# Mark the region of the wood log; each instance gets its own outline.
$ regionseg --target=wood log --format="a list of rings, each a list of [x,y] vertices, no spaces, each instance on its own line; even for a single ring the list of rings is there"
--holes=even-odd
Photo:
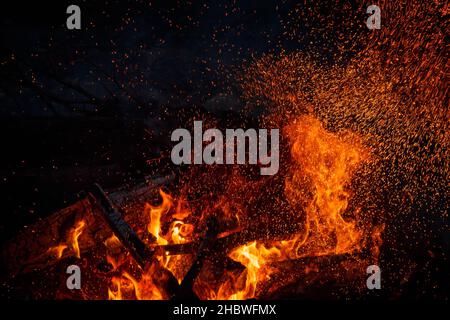
[[[154,253],[138,236],[127,222],[123,219],[124,213],[119,210],[112,202],[99,185],[95,184],[94,188],[89,193],[89,198],[93,206],[97,206],[100,213],[114,234],[142,268],[146,268],[146,264],[150,264]]]
[[[60,258],[62,259],[70,255],[74,255],[76,250],[68,241],[83,220],[82,232],[78,240],[80,252],[84,252],[99,244],[104,242],[112,235],[112,231],[106,222],[95,213],[87,197],[81,195],[79,200],[73,204],[54,213],[48,217],[37,222],[31,226],[26,226],[11,240],[2,247],[0,253],[3,264],[2,277],[8,278],[15,275],[39,270],[58,261],[57,255],[61,254]],[[137,203],[154,200],[157,195],[158,188],[171,182],[174,178],[173,174],[159,177],[147,178],[145,182],[129,187],[125,187],[107,192],[114,203],[122,208],[130,208]]]

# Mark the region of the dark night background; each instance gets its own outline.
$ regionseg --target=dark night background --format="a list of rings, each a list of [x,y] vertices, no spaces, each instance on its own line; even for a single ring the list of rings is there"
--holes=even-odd
[[[170,130],[179,119],[180,113],[187,118],[195,114],[209,113],[231,119],[242,107],[233,77],[233,72],[255,56],[283,49],[306,49],[313,47],[323,53],[323,60],[328,62],[337,43],[345,44],[337,35],[342,29],[328,30],[309,36],[310,31],[332,15],[337,26],[342,18],[337,7],[329,6],[326,2],[315,4],[320,16],[297,27],[303,41],[293,40],[284,35],[285,27],[279,22],[290,17],[292,9],[303,5],[297,3],[270,1],[240,1],[235,3],[227,1],[159,1],[151,3],[136,1],[80,1],[82,16],[82,30],[67,30],[65,25],[67,16],[65,12],[69,2],[28,2],[14,1],[1,9],[1,79],[0,106],[2,150],[1,165],[2,209],[10,214],[3,216],[0,229],[2,239],[8,238],[22,226],[73,201],[79,191],[97,181],[108,187],[118,186],[152,172],[152,159],[158,159],[169,142]],[[360,22],[352,31],[367,32],[363,27],[364,11],[355,11],[362,16]]]

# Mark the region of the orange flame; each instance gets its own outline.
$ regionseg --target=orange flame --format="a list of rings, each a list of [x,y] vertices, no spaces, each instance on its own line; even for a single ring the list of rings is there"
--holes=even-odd
[[[78,239],[82,233],[86,225],[84,220],[82,220],[78,222],[78,223],[71,234],[69,242],[77,258],[80,258],[80,251]]]
[[[286,181],[285,190],[287,198],[293,207],[298,207],[307,202],[306,212],[305,231],[294,247],[296,258],[309,255],[341,254],[359,249],[358,243],[361,238],[362,234],[358,229],[356,223],[358,219],[357,212],[347,212],[348,203],[351,195],[347,188],[355,171],[360,164],[368,159],[369,153],[363,146],[357,136],[349,133],[337,134],[327,132],[319,121],[311,116],[305,116],[285,130],[292,145],[291,153],[293,162],[291,169],[291,177]],[[346,219],[344,215],[354,215]],[[305,183],[308,187],[305,190]],[[312,197],[307,196],[312,193]]]
[[[145,211],[150,217],[150,222],[147,228],[149,233],[151,233],[156,239],[156,244],[164,245],[169,242],[160,235],[161,227],[161,218],[168,213],[170,209],[173,205],[173,200],[171,196],[164,192],[165,191],[159,190],[160,194],[163,200],[160,206],[153,206],[149,204],[146,204]]]
[[[47,254],[54,255],[58,259],[62,258],[63,254],[66,249],[70,247],[72,251],[77,258],[80,258],[80,249],[78,240],[82,233],[86,225],[85,220],[79,220],[76,224],[70,231],[67,236],[67,240],[66,243],[61,243],[56,246],[51,247],[47,250]]]
[[[64,244],[60,244],[60,245],[55,246],[48,249],[47,252],[49,254],[56,257],[58,259],[60,259],[62,256],[65,250],[68,246]]]
[[[182,222],[190,215],[190,211],[184,208],[182,200],[175,201],[171,196],[162,190],[158,190],[162,200],[161,204],[157,205],[145,204],[144,211],[144,216],[149,217],[149,222],[147,226],[147,231],[155,238],[148,245],[156,245],[178,244],[192,241],[191,237],[194,231],[194,225]],[[129,288],[132,287],[134,294],[131,295],[136,299],[162,299],[165,297],[164,290],[157,287],[154,281],[157,268],[164,268],[171,272],[180,284],[189,265],[190,259],[185,256],[158,256],[156,261],[151,265],[150,270],[145,270],[138,280],[126,272],[123,272],[119,278],[115,277],[111,280],[112,284],[108,291],[108,298],[115,300],[128,299],[130,296]],[[112,265],[114,270],[117,270],[123,261],[118,261],[109,255],[107,255],[107,261]],[[119,241],[114,235],[104,242],[110,248],[116,246]],[[170,222],[170,226],[165,234],[162,230],[162,224]]]
[[[349,134],[341,135],[328,132],[324,129],[320,121],[311,116],[303,116],[294,123],[286,128],[285,132],[291,143],[291,173],[285,184],[285,193],[293,208],[299,210],[306,204],[305,212],[306,216],[303,230],[291,239],[282,241],[274,241],[267,243],[256,241],[236,248],[229,254],[230,258],[241,263],[246,269],[238,278],[245,277],[244,288],[235,292],[230,292],[231,284],[224,282],[218,290],[217,299],[246,299],[255,297],[257,285],[262,281],[269,279],[272,271],[268,263],[289,259],[296,259],[307,256],[318,256],[332,254],[340,254],[354,251],[359,249],[362,232],[357,228],[356,217],[350,221],[344,218],[348,205],[350,194],[346,187],[351,181],[352,175],[358,166],[368,158],[368,151],[363,148],[361,142],[354,136]]]
[[[108,300],[123,300],[127,299],[148,300],[159,300],[163,299],[163,295],[153,282],[151,274],[154,272],[149,272],[148,274],[144,274],[140,280],[138,280],[127,272],[123,272],[120,277],[113,277],[111,281],[113,289],[110,287],[108,290]]]
[[[247,299],[257,297],[262,286],[269,281],[276,270],[274,263],[286,260],[356,252],[362,248],[364,236],[360,209],[348,207],[351,196],[350,184],[358,167],[369,159],[369,152],[358,137],[350,133],[335,133],[326,130],[321,122],[312,116],[302,116],[283,130],[291,146],[287,173],[284,186],[284,194],[290,206],[292,217],[299,225],[298,231],[284,240],[253,241],[235,248],[229,253],[228,257],[244,266],[244,271],[226,271],[216,285],[203,284],[201,279],[194,285],[194,289],[201,298],[220,299]],[[108,298],[113,300],[130,299],[165,299],[170,297],[163,287],[167,277],[162,270],[169,271],[180,284],[192,262],[192,255],[160,255],[146,270],[136,269],[123,270],[133,264],[129,255],[125,257],[120,249],[120,240],[113,235],[104,242],[108,251],[106,261],[112,265],[114,274],[108,289]],[[148,222],[146,231],[153,236],[148,245],[182,244],[194,240],[195,225],[184,221],[192,219],[190,210],[186,210],[183,199],[176,201],[172,196],[159,189],[162,200],[159,205],[145,204],[144,215]],[[76,257],[80,257],[79,238],[85,227],[85,223],[82,219],[72,229],[68,236],[67,243],[50,249],[61,257],[66,248],[71,248]],[[236,212],[231,208],[240,208],[239,204],[235,204],[233,198],[221,197],[219,202],[206,207],[223,209],[227,216],[236,216],[236,220],[240,222],[242,211]],[[376,229],[371,236],[372,243],[378,246],[381,242],[381,229]],[[206,291],[197,288],[197,286],[206,287]],[[201,211],[201,219],[205,216]],[[315,270],[319,267],[314,265]]]
[[[268,241],[254,241],[236,248],[230,252],[229,257],[244,266],[245,270],[237,274],[227,273],[222,280],[217,289],[211,289],[205,296],[214,299],[247,299],[258,296],[258,286],[268,280],[275,271],[271,264],[278,261],[313,256],[333,255],[354,252],[361,248],[362,232],[358,226],[359,210],[348,210],[348,205],[351,194],[348,187],[358,166],[369,159],[369,153],[356,136],[349,133],[334,133],[327,131],[319,120],[311,116],[302,116],[284,130],[291,146],[290,155],[289,173],[285,181],[285,194],[297,219],[303,223],[297,234],[286,240]],[[188,217],[191,213],[183,209],[179,201],[175,206],[175,199],[160,189],[162,200],[159,206],[145,205],[145,213],[150,219],[147,229],[155,238],[155,243],[159,245],[184,243],[191,240],[195,227],[182,221]],[[110,288],[108,292],[109,299],[126,299],[132,295],[137,299],[161,299],[165,296],[162,290],[154,283],[154,275],[150,272],[145,272],[138,281],[128,273],[124,271],[120,278],[113,278],[112,283],[114,290]],[[186,257],[181,255],[175,256],[164,255],[150,269],[165,267],[181,282],[184,276],[183,267],[186,263]],[[170,221],[170,226],[164,235],[162,226]]]

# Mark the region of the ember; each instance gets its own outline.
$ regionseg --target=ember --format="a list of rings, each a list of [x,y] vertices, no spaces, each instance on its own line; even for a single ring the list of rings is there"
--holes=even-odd
[[[160,189],[159,194],[162,200],[159,205],[145,204],[143,212],[130,213],[126,216],[119,211],[99,186],[90,192],[94,211],[99,211],[114,233],[105,240],[104,258],[112,267],[110,282],[107,294],[109,299],[167,299],[181,294],[185,297],[190,295],[205,299],[246,299],[258,297],[270,288],[272,281],[280,275],[279,263],[290,260],[295,261],[304,268],[310,268],[304,258],[352,254],[355,258],[363,249],[380,245],[369,240],[375,226],[363,225],[363,212],[358,208],[350,209],[348,205],[351,195],[349,187],[354,173],[361,165],[370,161],[369,152],[356,135],[350,132],[334,133],[326,131],[320,121],[312,116],[301,116],[283,130],[291,147],[288,171],[284,172],[284,194],[279,194],[280,199],[285,197],[291,221],[298,225],[298,230],[292,230],[290,234],[278,235],[279,240],[261,239],[258,229],[249,234],[252,221],[248,219],[249,212],[241,210],[230,214],[235,217],[227,228],[227,212],[230,206],[244,208],[247,197],[237,199],[224,192],[223,199],[227,199],[227,206],[223,206],[223,202],[209,203],[201,209],[198,205],[187,200],[188,194],[183,194],[177,199]],[[69,245],[57,246],[48,251],[59,252],[70,246],[74,256],[80,258],[80,248],[78,242],[83,230],[90,225],[82,219],[70,229],[68,241]],[[241,181],[244,189],[249,188],[252,181]],[[227,184],[236,182],[232,178]],[[219,260],[226,263],[216,265]]]

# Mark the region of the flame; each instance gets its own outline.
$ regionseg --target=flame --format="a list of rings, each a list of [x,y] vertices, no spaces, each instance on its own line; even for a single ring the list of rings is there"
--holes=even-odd
[[[303,116],[294,123],[286,128],[285,132],[291,143],[291,175],[286,179],[285,188],[286,197],[290,202],[292,207],[299,210],[306,203],[305,213],[306,217],[303,230],[291,239],[280,241],[273,241],[269,243],[255,241],[237,248],[230,253],[229,257],[245,266],[246,270],[232,281],[239,283],[241,278],[245,276],[245,283],[244,288],[235,292],[230,292],[231,284],[227,283],[222,284],[215,296],[220,299],[247,299],[255,297],[258,283],[270,279],[270,275],[273,271],[269,264],[273,262],[310,256],[317,256],[348,253],[360,249],[360,242],[362,238],[362,233],[357,226],[357,217],[350,221],[343,217],[347,210],[350,193],[346,188],[351,181],[352,175],[358,166],[368,159],[368,152],[362,145],[357,137],[348,133],[340,135],[326,131],[318,119],[311,116]]]
[[[321,122],[313,116],[306,115],[296,119],[293,123],[285,127],[284,133],[290,144],[289,170],[285,180],[284,192],[293,212],[293,218],[301,222],[297,233],[285,240],[269,241],[253,241],[230,250],[229,257],[243,266],[245,270],[238,272],[226,272],[217,288],[206,285],[208,291],[204,294],[197,288],[198,296],[215,299],[246,299],[258,297],[258,287],[268,281],[276,270],[273,266],[275,262],[306,257],[351,253],[361,249],[363,233],[358,225],[361,215],[358,209],[348,210],[351,193],[349,189],[353,175],[360,165],[369,159],[369,153],[357,136],[348,132],[335,133],[326,130]],[[113,278],[108,293],[109,299],[161,299],[167,296],[162,288],[157,285],[155,271],[159,268],[164,268],[170,271],[181,284],[189,259],[182,255],[175,256],[163,255],[151,267],[152,272],[145,270],[138,279],[125,271],[118,277]],[[147,230],[154,238],[153,244],[163,245],[184,243],[192,240],[195,229],[193,224],[184,222],[190,215],[190,210],[183,209],[182,200],[176,202],[172,196],[160,190],[162,201],[158,206],[146,204],[144,212],[149,219]],[[224,210],[231,216],[230,205],[221,197],[220,202],[225,203]],[[109,257],[110,262],[117,271],[117,261]],[[167,232],[163,233],[163,226],[170,224]],[[107,243],[115,243],[118,239],[110,238]],[[239,214],[235,213],[237,220],[240,220]],[[310,270],[307,265],[304,270]],[[319,267],[315,265],[314,270]]]
[[[124,299],[122,297],[121,282],[120,278],[113,277],[111,280],[112,283],[115,288],[115,290],[108,288],[108,300],[120,300]]]
[[[230,281],[228,281],[222,284],[219,289],[217,295],[213,295],[215,299],[226,300],[239,300],[248,299],[256,296],[257,288],[258,283],[270,279],[270,275],[274,270],[265,264],[272,259],[275,260],[280,257],[281,251],[280,249],[275,247],[269,248],[258,245],[257,241],[239,247],[233,250],[229,255],[229,257],[236,261],[241,263],[246,269],[236,278],[231,277]],[[234,292],[233,291],[234,283],[244,283],[243,288]]]
[[[82,233],[86,225],[85,220],[80,220],[71,228],[67,236],[66,243],[61,243],[56,246],[51,247],[47,250],[47,254],[53,255],[58,259],[62,258],[64,251],[68,248],[72,249],[71,250],[77,258],[80,258],[80,249],[78,240]]]
[[[84,229],[86,224],[84,220],[80,220],[73,230],[73,231],[70,236],[70,240],[69,243],[71,246],[77,258],[80,258],[80,251],[78,239],[82,233]]]
[[[222,277],[216,285],[210,285],[199,280],[194,285],[194,291],[202,298],[235,300],[257,298],[261,288],[272,279],[272,275],[277,271],[275,263],[287,260],[357,252],[363,245],[364,233],[361,224],[363,214],[359,208],[348,208],[352,193],[350,187],[355,171],[364,163],[370,160],[369,151],[358,136],[349,132],[331,132],[325,129],[320,120],[310,115],[303,115],[284,128],[283,133],[290,145],[290,149],[284,183],[284,197],[288,201],[293,221],[298,223],[298,230],[283,240],[252,241],[246,244],[238,246],[229,252],[229,258],[241,264],[244,269],[224,272]],[[113,235],[104,242],[107,249],[106,261],[111,265],[113,274],[108,290],[108,298],[112,300],[133,299],[162,299],[171,298],[164,288],[167,278],[162,270],[169,271],[180,284],[192,262],[193,257],[188,255],[159,255],[147,270],[129,268],[132,258],[121,251],[120,239]],[[195,221],[187,207],[183,198],[176,199],[162,190],[158,190],[162,200],[159,205],[145,204],[143,217],[147,218],[146,230],[153,238],[147,241],[149,246],[187,243],[197,238],[195,234],[196,224],[187,221]],[[240,223],[245,210],[236,199],[225,194],[216,201],[205,207],[223,211],[227,219],[233,218],[239,225],[234,228],[241,229]],[[69,232],[67,242],[51,249],[60,257],[66,248],[71,248],[73,254],[80,258],[79,238],[86,225],[82,219]],[[381,227],[371,233],[371,241],[376,247],[381,244]],[[305,265],[303,270],[318,270],[319,265]],[[238,180],[246,186],[253,181]],[[198,223],[206,216],[202,211]],[[374,255],[379,252],[374,248]],[[200,289],[203,285],[207,290]]]
[[[59,244],[59,245],[49,248],[47,252],[49,254],[56,257],[58,259],[60,259],[62,256],[65,250],[68,246],[65,244]]]
[[[151,275],[153,272],[144,274],[141,279],[137,280],[137,279],[127,272],[122,272],[121,277],[113,277],[111,280],[112,285],[108,290],[108,300],[123,300],[127,299],[148,300],[159,300],[163,299],[163,295],[154,283]]]
[[[173,205],[173,201],[172,197],[160,189],[159,192],[162,198],[162,203],[158,206],[153,206],[147,203],[145,207],[145,212],[149,215],[150,219],[150,223],[149,223],[147,228],[149,233],[153,235],[156,239],[156,244],[164,245],[169,242],[160,235],[161,229],[161,217],[167,214],[170,209]]]
[[[293,163],[291,169],[292,174],[285,184],[285,193],[292,206],[297,208],[307,202],[306,213],[305,230],[294,246],[294,256],[298,258],[307,255],[313,255],[340,254],[359,249],[359,241],[362,235],[356,224],[358,218],[356,209],[352,214],[354,219],[345,219],[344,214],[351,214],[347,210],[349,200],[351,195],[347,188],[355,171],[361,163],[369,159],[369,151],[363,147],[359,137],[350,133],[336,134],[326,131],[318,119],[311,116],[304,116],[295,123],[286,128],[287,135],[292,145],[291,152]],[[305,181],[309,188],[305,189]],[[312,197],[307,196],[312,193]]]
[[[181,198],[177,203],[175,207],[174,200],[171,196],[160,189],[159,193],[162,198],[162,202],[159,206],[154,206],[148,203],[145,205],[144,214],[150,217],[150,221],[147,227],[148,232],[154,236],[158,245],[165,245],[170,243],[177,244],[186,242],[188,237],[193,233],[194,227],[192,224],[187,224],[182,221],[190,215],[190,211],[185,209],[183,206],[184,201]],[[167,220],[168,213],[174,208],[174,212],[171,214],[170,219],[175,219],[171,224],[169,231],[166,235],[162,235],[161,230],[161,221],[164,217]]]
[[[185,223],[181,220],[186,218],[190,215],[190,211],[184,208],[184,199],[179,199],[176,204],[172,196],[171,196],[160,189],[159,191],[162,201],[160,205],[154,206],[150,204],[145,204],[144,214],[150,217],[150,221],[147,227],[148,232],[154,236],[157,244],[161,245],[172,244],[181,244],[189,241],[194,229],[194,225]],[[166,256],[160,257],[160,261],[165,268],[172,272],[180,284],[184,274],[184,268],[179,267],[185,259],[181,256]],[[172,220],[168,232],[164,235],[161,230],[162,220],[167,221]]]
[[[190,259],[185,256],[174,256],[164,255],[157,257],[149,270],[145,270],[138,278],[133,277],[129,272],[123,271],[120,277],[114,277],[111,281],[111,285],[108,291],[108,295],[109,299],[114,300],[131,299],[132,298],[140,300],[157,299],[163,299],[166,295],[163,288],[159,288],[155,283],[158,273],[157,271],[163,268],[171,272],[180,284],[189,265]],[[149,221],[146,229],[154,238],[147,244],[154,245],[180,244],[191,241],[195,228],[194,225],[182,221],[190,216],[190,211],[185,208],[183,198],[176,201],[172,196],[160,189],[159,191],[162,201],[159,205],[153,205],[146,203],[144,207],[144,215]],[[124,264],[124,259],[119,255],[118,259],[107,254],[107,262],[113,266],[113,270],[117,271],[120,266]],[[105,241],[105,245],[111,249],[120,245],[120,241],[117,237],[112,236]],[[163,224],[171,222],[167,232],[163,233]],[[131,286],[133,289],[133,294],[130,293]]]
[[[119,239],[113,233],[113,235],[104,241],[105,246],[109,248],[113,248],[121,246],[121,243]]]
[[[146,273],[139,282],[134,281],[133,283],[136,289],[136,298],[140,300],[160,300],[164,298],[163,294],[160,289],[156,286],[153,280],[153,276],[152,273]]]

